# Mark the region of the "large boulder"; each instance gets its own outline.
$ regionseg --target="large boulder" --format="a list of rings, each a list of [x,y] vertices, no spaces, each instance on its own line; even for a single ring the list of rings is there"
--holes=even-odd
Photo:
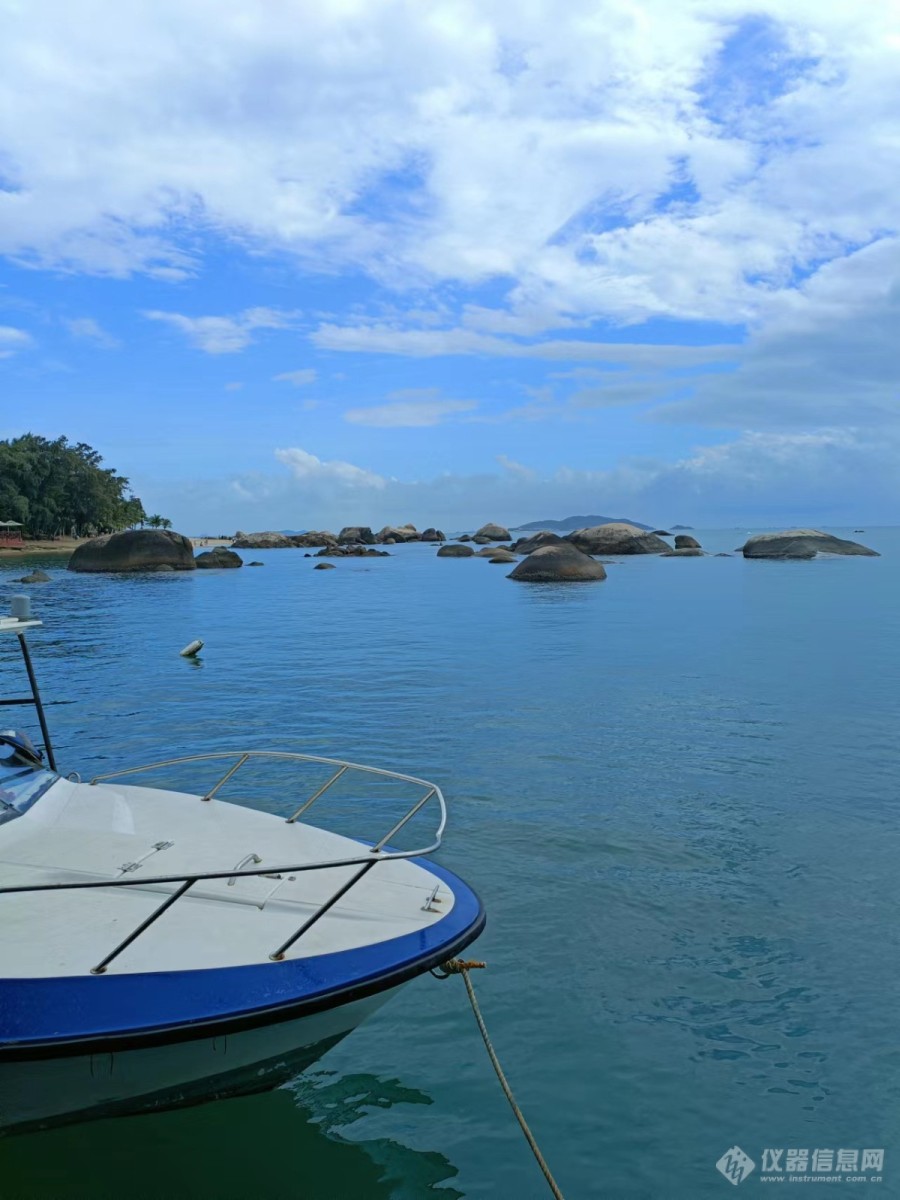
[[[513,544],[512,548],[516,553],[529,554],[543,545],[554,545],[562,543],[565,539],[555,532],[544,530],[519,539]]]
[[[706,552],[699,547],[682,547],[662,553],[659,557],[699,557],[706,556]]]
[[[238,568],[243,566],[243,561],[237,553],[223,546],[218,546],[195,557],[195,564],[198,569]]]
[[[383,544],[389,542],[396,544],[417,540],[418,535],[414,528],[407,526],[396,527],[384,526],[375,536],[375,542]]]
[[[293,546],[304,548],[313,548],[332,544],[337,545],[337,536],[329,531],[307,531],[306,533],[293,535],[289,535],[289,540]]]
[[[492,564],[513,564],[517,562],[517,556],[507,550],[497,550],[492,553],[488,560]]]
[[[419,540],[423,542],[442,542],[446,541],[445,534],[440,530],[433,527],[429,527],[419,535]]]
[[[675,536],[674,542],[676,550],[689,549],[701,549],[701,544],[693,536],[685,534],[679,534]]]
[[[68,570],[79,572],[130,572],[164,570],[195,570],[193,545],[190,539],[181,534],[165,530],[145,529],[125,531],[92,539],[78,546],[74,551],[68,563]]]
[[[519,563],[509,575],[510,579],[529,582],[559,582],[604,580],[607,576],[603,565],[581,551],[573,545],[564,541],[560,544],[540,547]]]
[[[877,552],[858,543],[813,529],[795,529],[773,533],[765,533],[753,536],[740,548],[745,558],[792,559],[810,559],[819,554],[879,556]]]
[[[362,543],[368,545],[374,545],[376,540],[371,527],[344,527],[338,536],[338,543],[342,545],[347,544],[355,544]]]
[[[489,522],[480,528],[475,535],[475,539],[482,537],[490,541],[505,541],[509,539],[511,535],[507,529],[494,523]]]
[[[656,535],[625,522],[614,522],[577,530],[567,535],[565,539],[584,553],[593,555],[600,554],[626,555],[639,554],[660,554],[668,551],[671,547]]]
[[[47,582],[51,581],[51,576],[42,570],[38,569],[34,569],[31,573],[25,576],[18,578],[16,582],[31,584]]]
[[[292,538],[277,531],[262,531],[253,533],[238,533],[233,540],[231,548],[240,549],[265,549],[290,548],[295,544]]]
[[[442,545],[437,552],[437,557],[451,557],[455,558],[472,557],[475,553],[470,546],[455,543]]]

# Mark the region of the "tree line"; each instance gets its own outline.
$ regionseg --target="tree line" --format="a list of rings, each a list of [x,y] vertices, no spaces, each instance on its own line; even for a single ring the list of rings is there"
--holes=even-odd
[[[0,443],[0,521],[21,521],[27,536],[37,538],[94,536],[144,524],[157,528],[170,528],[171,522],[156,514],[148,517],[139,498],[133,495],[127,478],[104,466],[101,454],[85,443],[71,443],[65,436],[52,440],[29,433]]]

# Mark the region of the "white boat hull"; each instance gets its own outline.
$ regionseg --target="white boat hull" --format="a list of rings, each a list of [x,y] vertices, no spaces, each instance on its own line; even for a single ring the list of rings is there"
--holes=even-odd
[[[145,1048],[4,1063],[0,1064],[0,1133],[21,1132],[90,1118],[154,1111],[271,1089],[291,1078],[318,1059],[387,1001],[400,988],[393,988],[324,1012],[215,1037],[174,1042]]]

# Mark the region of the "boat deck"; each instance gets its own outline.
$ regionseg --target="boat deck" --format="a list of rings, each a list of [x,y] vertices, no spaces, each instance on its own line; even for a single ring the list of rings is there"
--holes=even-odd
[[[0,959],[6,979],[86,975],[181,886],[176,882],[150,882],[154,877],[181,877],[209,872],[271,868],[270,874],[199,881],[105,968],[109,974],[180,971],[261,964],[360,869],[355,866],[279,872],[280,867],[361,857],[369,847],[306,823],[289,824],[282,818],[225,801],[160,789],[108,783],[88,784],[57,779],[25,812],[0,826],[0,875],[4,887],[147,879],[133,886],[0,894]],[[446,872],[407,859],[379,861],[285,953],[287,959],[307,958],[365,947],[419,932],[423,935],[452,911],[456,897]]]

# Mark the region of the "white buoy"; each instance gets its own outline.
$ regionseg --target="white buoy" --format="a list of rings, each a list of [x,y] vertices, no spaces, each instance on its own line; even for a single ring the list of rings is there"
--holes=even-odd
[[[180,655],[184,657],[195,657],[203,647],[204,643],[202,640],[197,639],[190,643],[180,651]]]

